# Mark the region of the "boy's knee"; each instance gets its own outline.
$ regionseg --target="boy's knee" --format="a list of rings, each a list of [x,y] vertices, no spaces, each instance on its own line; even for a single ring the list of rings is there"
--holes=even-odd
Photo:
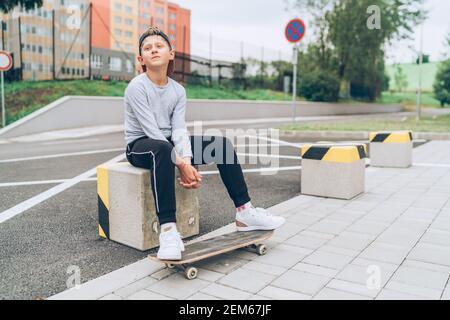
[[[174,149],[174,147],[170,142],[166,141],[159,141],[158,144],[156,153],[160,155],[161,156],[167,157],[171,157]]]

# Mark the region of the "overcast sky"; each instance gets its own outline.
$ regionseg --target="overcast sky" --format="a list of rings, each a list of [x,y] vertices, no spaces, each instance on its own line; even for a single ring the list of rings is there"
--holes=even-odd
[[[244,42],[243,51],[244,56],[264,57],[266,59],[276,58],[280,56],[285,59],[289,59],[292,47],[284,38],[284,29],[287,22],[292,18],[297,17],[299,13],[286,10],[285,0],[232,0],[222,1],[200,0],[172,0],[180,5],[191,10],[191,47],[192,54],[209,57],[209,32],[213,37],[212,45],[213,59],[223,59],[227,60],[239,58],[242,53],[241,42]],[[426,0],[425,6],[430,10],[428,19],[424,25],[424,52],[430,54],[432,60],[441,60],[445,49],[443,43],[446,35],[450,30],[450,0]],[[410,62],[414,55],[413,50],[407,47],[419,48],[420,28],[417,28],[413,41],[403,41],[388,49],[388,62]],[[304,39],[307,43],[311,34],[307,33]],[[309,17],[302,16],[308,23]],[[262,45],[265,49],[261,50]]]

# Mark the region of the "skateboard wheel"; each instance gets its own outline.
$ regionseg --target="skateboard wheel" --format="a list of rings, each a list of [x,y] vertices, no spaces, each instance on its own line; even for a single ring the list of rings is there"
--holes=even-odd
[[[258,245],[257,248],[257,253],[262,256],[263,254],[264,256],[267,252],[267,246],[265,245]]]
[[[197,276],[198,270],[194,267],[187,267],[185,271],[185,275],[187,279],[192,280],[196,278]]]
[[[172,269],[176,266],[174,265],[169,263],[165,265],[167,266],[166,267],[169,269]]]

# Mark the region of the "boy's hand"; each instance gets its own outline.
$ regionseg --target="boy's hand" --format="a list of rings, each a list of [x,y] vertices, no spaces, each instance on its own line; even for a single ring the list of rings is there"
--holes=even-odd
[[[185,162],[184,162],[180,164],[179,163],[178,168],[180,172],[181,178],[178,178],[180,185],[187,189],[196,189],[200,187],[202,178],[201,174],[189,163]]]

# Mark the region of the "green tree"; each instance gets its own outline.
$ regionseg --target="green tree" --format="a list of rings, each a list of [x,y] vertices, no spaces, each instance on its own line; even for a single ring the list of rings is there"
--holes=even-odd
[[[318,72],[316,71],[305,75],[300,83],[300,92],[307,100],[314,101],[320,101],[333,102],[338,100],[339,92],[339,78],[331,73]]]
[[[26,9],[26,10],[33,9],[36,7],[41,7],[43,3],[43,0],[2,0],[0,3],[0,9],[3,13],[7,13],[19,5]]]
[[[403,69],[398,63],[395,67],[396,72],[395,72],[394,76],[394,80],[397,91],[402,92],[408,85],[407,79],[405,74],[403,73]]]
[[[442,107],[446,104],[450,104],[450,59],[445,60],[447,61],[442,62],[439,66],[435,81],[433,86],[436,99],[440,101]]]
[[[370,100],[375,100],[380,93],[383,85],[384,73],[384,46],[396,39],[409,38],[415,25],[422,21],[426,13],[420,8],[424,0],[321,0],[317,2],[310,0],[295,0],[298,7],[305,7],[314,12],[313,16],[320,16],[325,18],[317,18],[322,29],[318,29],[315,35],[320,48],[321,39],[325,34],[325,41],[332,46],[332,51],[337,60],[336,71],[340,80],[349,82],[359,87],[366,87],[367,95]],[[373,5],[380,9],[380,28],[369,29],[367,25],[369,15],[366,10]]]

